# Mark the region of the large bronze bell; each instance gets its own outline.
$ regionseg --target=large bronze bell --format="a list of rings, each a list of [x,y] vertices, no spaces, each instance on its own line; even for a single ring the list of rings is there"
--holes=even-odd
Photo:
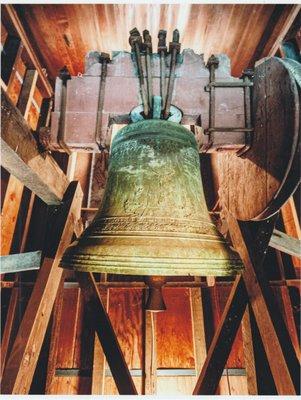
[[[196,276],[220,276],[233,275],[243,267],[237,254],[231,250],[212,222],[206,206],[200,172],[199,155],[194,135],[181,125],[172,122],[154,119],[133,123],[120,130],[112,142],[107,185],[101,206],[92,223],[77,240],[68,247],[61,261],[61,266],[81,271],[89,271],[105,273],[153,276],[189,275]]]

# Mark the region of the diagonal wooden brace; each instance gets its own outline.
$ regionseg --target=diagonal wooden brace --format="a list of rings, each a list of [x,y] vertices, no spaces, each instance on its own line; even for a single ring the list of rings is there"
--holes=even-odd
[[[66,194],[63,200],[63,207],[67,208],[64,213],[64,220],[59,222],[60,230],[62,230],[60,239],[53,257],[45,257],[41,267],[18,332],[6,365],[4,369],[1,386],[1,392],[4,394],[25,394],[29,393],[30,388],[45,335],[60,282],[63,273],[63,269],[59,268],[59,262],[66,247],[72,239],[74,228],[74,221],[79,220],[82,197],[82,191],[79,182],[72,182],[67,189]]]
[[[300,385],[299,368],[299,363],[286,327],[281,315],[277,310],[270,287],[262,271],[262,265],[266,249],[270,240],[277,216],[262,222],[239,222],[228,214],[228,225],[233,244],[240,255],[245,267],[243,274],[236,279],[229,297],[218,329],[215,334],[209,349],[208,355],[194,390],[192,394],[215,394],[218,385],[225,365],[247,304],[250,301],[263,342],[278,393],[284,395],[297,393]]]
[[[88,316],[91,324],[94,328],[97,334],[105,355],[118,390],[120,394],[133,395],[137,394],[137,393],[134,383],[120,347],[116,335],[112,326],[108,315],[103,304],[92,273],[80,272],[76,272],[76,276],[77,278],[83,293],[88,312]]]

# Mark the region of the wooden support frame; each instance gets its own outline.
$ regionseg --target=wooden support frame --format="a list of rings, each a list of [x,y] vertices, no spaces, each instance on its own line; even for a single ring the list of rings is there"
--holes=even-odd
[[[49,154],[43,156],[40,154],[37,143],[32,134],[21,113],[11,102],[6,94],[1,90],[2,127],[1,146],[1,162],[4,168],[18,179],[44,201],[50,205],[60,203],[68,186],[69,182],[66,176]]]
[[[224,311],[220,325],[212,341],[205,364],[199,377],[193,394],[214,394],[221,376],[221,350],[223,354],[223,362],[225,363],[230,353],[231,347],[247,304],[249,299],[262,338],[265,350],[278,393],[284,395],[297,393],[300,386],[299,363],[289,335],[283,320],[274,303],[271,291],[260,268],[267,247],[274,227],[277,215],[263,222],[256,223],[252,222],[243,223],[236,220],[228,214],[227,219],[229,230],[234,246],[239,253],[245,266],[243,274],[237,277]],[[227,341],[221,341],[228,330]],[[223,343],[218,353],[218,346]],[[231,330],[229,332],[229,322]]]
[[[137,392],[117,339],[107,313],[104,307],[92,273],[87,273],[77,272],[76,275],[83,293],[89,316],[90,322],[94,328],[98,336],[117,387],[120,394],[137,394]]]
[[[53,94],[53,90],[43,70],[41,65],[29,40],[23,26],[15,9],[13,4],[4,4],[4,10],[13,26],[16,32],[21,40],[28,55],[34,67],[38,72],[39,77],[42,83],[43,89],[46,95],[45,97],[51,97]]]
[[[57,249],[53,258],[45,257],[39,274],[10,354],[4,369],[2,380],[2,394],[25,394],[29,392],[30,387],[54,303],[63,274],[63,269],[59,268],[59,262],[64,250],[70,241],[80,218],[81,203],[83,195],[79,183],[72,181],[64,199],[68,209],[61,237]],[[105,354],[117,387],[121,394],[137,394],[137,392],[117,339],[102,301],[94,279],[92,273],[76,273],[77,277],[84,295],[91,323],[95,329]]]
[[[38,359],[54,302],[58,289],[63,270],[59,266],[59,262],[65,248],[70,242],[72,238],[75,220],[79,219],[80,215],[80,209],[82,198],[82,192],[79,183],[72,182],[64,200],[69,202],[69,209],[59,245],[53,258],[44,258],[44,260],[23,318],[15,341],[3,373],[2,382],[2,393],[7,394],[25,394],[29,392],[30,386]],[[68,199],[71,190],[71,201]]]

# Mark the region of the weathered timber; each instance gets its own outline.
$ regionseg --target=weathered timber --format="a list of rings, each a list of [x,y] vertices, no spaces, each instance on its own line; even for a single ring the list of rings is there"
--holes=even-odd
[[[106,362],[106,358],[97,334],[95,331],[94,343],[93,362],[91,389],[91,394],[104,394],[105,376]],[[103,303],[107,312],[109,305],[109,290],[105,289],[99,292]]]
[[[246,371],[248,392],[249,395],[258,395],[258,390],[256,372],[254,351],[253,344],[252,328],[251,325],[250,317],[249,304],[245,311],[242,321],[242,330],[243,340],[244,358]]]
[[[192,288],[190,290],[190,294],[191,310],[192,318],[193,340],[194,349],[195,367],[196,373],[198,376],[206,359],[207,354],[207,350],[205,334],[205,318],[203,309],[202,298],[202,288]],[[195,280],[200,280],[200,277],[195,277]]]
[[[37,252],[32,252],[16,254],[9,255],[0,257],[0,273],[14,273],[23,271],[36,270],[40,268],[41,258],[41,251],[35,251]]]
[[[240,275],[238,276],[235,281],[228,299],[218,328],[210,345],[208,353],[197,382],[193,394],[196,395],[202,394],[203,395],[215,394],[226,363],[241,320],[246,307],[246,291],[244,283]]]
[[[273,230],[277,216],[260,223],[254,223],[253,228],[257,233],[251,237],[247,227],[247,223],[239,223],[229,215],[227,219],[232,240],[243,261],[245,268],[241,276],[237,277],[224,311],[221,323],[212,341],[207,357],[193,394],[214,394],[221,376],[221,370],[225,364],[230,353],[231,347],[249,298],[263,342],[264,348],[267,355],[277,390],[279,394],[297,394],[299,386],[299,364],[284,322],[274,303],[271,291],[260,270],[265,252]],[[240,317],[239,321],[231,314],[230,332],[227,333],[227,346],[224,345],[225,341],[220,340],[229,326],[229,312],[236,308],[235,314]],[[222,347],[220,350],[217,343]],[[248,243],[249,251],[246,244]]]
[[[26,50],[33,67],[38,71],[39,77],[42,83],[44,91],[46,95],[45,97],[51,97],[53,93],[52,88],[43,70],[39,60],[32,46],[24,28],[13,5],[11,4],[6,4],[3,8],[2,12],[6,14],[13,26]]]
[[[7,357],[8,357],[11,345],[11,341],[12,333],[14,329],[15,319],[16,313],[19,305],[20,299],[20,292],[19,288],[13,288],[9,302],[9,308],[8,306],[7,316],[2,336],[0,353],[1,353],[1,380]]]
[[[68,179],[51,156],[47,155],[43,156],[39,153],[38,146],[28,126],[20,112],[14,107],[6,94],[2,90],[1,95],[2,126],[1,149],[1,163],[7,170],[44,201],[48,204],[59,204],[68,186]]]
[[[252,69],[256,61],[263,57],[270,56],[274,56],[276,53],[280,44],[300,10],[300,6],[295,4],[295,5],[292,4],[287,7],[282,4],[276,5],[270,18],[267,24],[266,22],[265,28],[255,50],[249,62],[249,67]]]
[[[65,207],[65,221],[62,228],[62,221],[60,221],[60,226],[62,233],[53,258],[45,258],[41,267],[32,293],[23,318],[15,341],[4,371],[2,381],[2,394],[25,394],[29,392],[30,387],[49,320],[60,282],[60,279],[63,273],[63,269],[59,268],[59,262],[66,247],[71,241],[74,229],[74,222],[80,218],[80,210],[82,198],[82,192],[78,183],[72,182],[64,198],[65,204],[61,207]]]
[[[259,222],[239,222],[228,214],[227,220],[232,241],[234,246],[239,253],[245,267],[242,275],[247,291],[249,299],[263,343],[278,394],[285,395],[298,393],[300,386],[300,366],[287,329],[283,319],[275,301],[272,291],[265,276],[264,271],[261,267],[264,253],[273,231],[277,215],[265,221]]]
[[[147,299],[148,291],[144,291],[144,297],[145,301],[144,308],[144,373],[143,390],[143,394],[148,395],[153,395],[157,393],[157,355],[156,324],[156,313],[145,310],[145,306]]]
[[[120,394],[137,394],[136,389],[127,366],[122,352],[107,313],[102,303],[93,275],[90,273],[86,273],[76,272],[76,276],[80,284],[84,297],[90,322],[97,333],[111,371]]]
[[[281,209],[281,213],[285,230],[288,235],[297,239],[301,240],[301,230],[294,199],[293,197],[290,197],[288,201],[285,203]],[[300,275],[301,267],[301,263],[300,259],[296,257],[292,257],[292,261],[295,268],[296,274]]]
[[[27,120],[30,109],[32,102],[33,96],[36,86],[38,76],[38,72],[36,70],[32,69],[27,69],[24,77],[22,86],[17,105],[18,110],[19,109],[25,120]]]
[[[269,246],[288,254],[289,254],[298,258],[301,258],[301,241],[290,236],[280,231],[275,229],[272,236],[270,241]]]
[[[1,213],[1,255],[5,255],[9,254],[11,247],[19,210],[21,202],[23,191],[24,186],[18,179],[11,175],[9,179],[4,198],[3,205]]]
[[[64,279],[66,274],[65,270],[62,275],[57,293],[54,304],[52,314],[51,340],[50,343],[48,360],[47,369],[47,373],[45,389],[45,394],[51,394],[51,386],[55,375],[57,356],[58,349],[59,331],[59,326],[61,321],[62,307],[63,301]]]

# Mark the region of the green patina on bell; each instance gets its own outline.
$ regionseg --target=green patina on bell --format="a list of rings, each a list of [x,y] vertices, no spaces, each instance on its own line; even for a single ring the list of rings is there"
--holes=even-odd
[[[107,185],[101,206],[92,223],[77,240],[68,247],[61,261],[61,266],[81,271],[89,271],[120,274],[170,276],[175,275],[212,276],[221,276],[232,275],[241,270],[242,264],[237,254],[231,250],[212,222],[206,206],[202,184],[198,149],[194,135],[184,127],[176,123],[155,119],[132,123],[119,131],[112,142]]]

